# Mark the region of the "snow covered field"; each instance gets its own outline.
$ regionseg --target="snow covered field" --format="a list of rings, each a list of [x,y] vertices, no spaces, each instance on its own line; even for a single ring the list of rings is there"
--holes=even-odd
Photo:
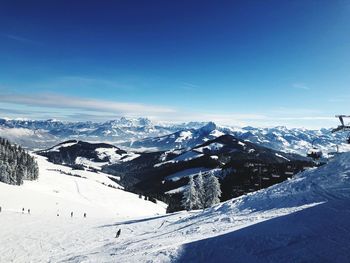
[[[113,206],[100,207],[103,216],[89,216],[85,219],[81,216],[52,216],[49,211],[34,212],[30,215],[20,213],[18,209],[4,210],[0,215],[0,262],[7,262],[345,262],[350,262],[350,153],[344,153],[323,167],[307,171],[278,185],[225,202],[204,211],[180,212],[172,214],[141,217],[142,215],[160,213],[164,211],[161,207],[151,203],[136,199],[131,196],[129,200],[123,199],[121,206],[128,206],[132,211],[129,219],[125,219],[126,214],[117,216],[114,212],[106,212]],[[0,199],[4,207],[9,206],[11,197],[17,190],[3,194],[5,187],[1,184]],[[21,192],[12,198],[32,199],[33,186],[31,192]],[[50,199],[45,191],[47,199],[33,200],[42,203],[43,208]],[[84,197],[76,199],[86,208],[88,202]],[[118,228],[122,229],[121,238],[114,238],[115,234]],[[93,189],[82,187],[83,196]],[[130,205],[133,199],[135,206]],[[62,184],[61,191],[66,188]]]
[[[0,204],[4,213],[19,213],[24,207],[26,212],[30,208],[32,216],[36,215],[45,218],[56,217],[58,213],[60,217],[70,217],[71,211],[78,217],[82,217],[83,213],[87,213],[88,217],[101,218],[125,218],[160,214],[164,214],[166,205],[160,202],[157,204],[140,199],[137,195],[118,189],[122,187],[110,179],[107,174],[101,173],[97,173],[81,170],[73,170],[69,167],[53,164],[47,161],[45,157],[35,156],[39,165],[39,179],[36,181],[25,181],[23,185],[17,186],[0,183]]]

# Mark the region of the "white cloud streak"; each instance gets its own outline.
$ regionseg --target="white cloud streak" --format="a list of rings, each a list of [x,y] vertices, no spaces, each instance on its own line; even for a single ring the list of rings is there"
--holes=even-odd
[[[175,110],[168,107],[159,106],[142,104],[138,103],[118,102],[88,98],[82,98],[58,95],[59,94],[40,94],[34,95],[12,94],[1,94],[0,98],[0,102],[7,103],[36,107],[59,108],[79,109],[80,110],[91,111],[106,112],[121,115],[138,115],[142,113],[146,115],[151,114],[165,114],[174,112]]]
[[[306,84],[302,83],[296,83],[292,84],[292,87],[296,89],[306,90],[310,90],[310,86],[309,88]]]
[[[12,40],[16,40],[15,41],[27,44],[36,45],[42,45],[42,43],[36,41],[23,37],[17,35],[7,34],[1,34],[2,36]]]
[[[131,117],[147,117],[155,121],[176,122],[203,121],[213,121],[219,124],[239,127],[246,126],[269,127],[275,126],[302,127],[312,128],[329,127],[336,125],[337,121],[333,116],[329,116],[320,112],[305,109],[294,112],[288,109],[277,109],[273,111],[258,113],[247,113],[247,114],[236,112],[232,113],[218,112],[199,112],[192,109],[187,110],[168,107],[164,106],[127,102],[118,102],[107,100],[66,96],[55,94],[37,94],[33,95],[14,93],[0,93],[0,103],[6,104],[6,110],[0,109],[0,114],[12,115],[17,117],[38,118],[42,117],[56,118],[64,120],[89,120],[93,121],[100,120],[107,120],[122,116]]]

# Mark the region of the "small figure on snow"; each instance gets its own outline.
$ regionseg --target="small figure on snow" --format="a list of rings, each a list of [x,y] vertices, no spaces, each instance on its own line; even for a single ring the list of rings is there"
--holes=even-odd
[[[73,212],[71,212],[71,217],[73,217]]]
[[[84,218],[86,218],[86,213],[84,213]]]
[[[30,214],[30,209],[26,210],[28,211],[28,214]]]
[[[115,238],[119,238],[119,237],[121,233],[121,229],[119,229],[116,234]]]
[[[23,207],[22,210],[22,214],[23,214],[25,209]]]

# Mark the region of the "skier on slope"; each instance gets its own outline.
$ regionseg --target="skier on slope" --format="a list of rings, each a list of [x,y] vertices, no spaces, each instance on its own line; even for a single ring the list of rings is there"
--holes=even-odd
[[[116,234],[115,238],[118,238],[119,237],[121,233],[121,229],[119,229]]]

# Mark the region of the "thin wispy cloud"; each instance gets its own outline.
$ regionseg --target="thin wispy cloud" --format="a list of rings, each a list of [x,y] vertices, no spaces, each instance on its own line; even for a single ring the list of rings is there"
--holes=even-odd
[[[153,105],[149,105],[137,103],[121,102],[117,102],[105,100],[101,100],[90,98],[81,98],[69,96],[65,96],[56,94],[37,94],[33,95],[21,94],[1,94],[0,98],[0,102],[35,107],[60,108],[102,112],[111,113],[118,115],[143,115],[164,114],[174,112],[174,109],[167,107]]]
[[[183,82],[181,85],[181,89],[188,91],[193,91],[198,89],[199,87],[199,86],[192,83],[187,82]]]
[[[0,35],[8,39],[23,43],[27,44],[36,45],[42,45],[42,43],[37,41],[20,36],[11,34],[2,34]]]
[[[63,76],[53,80],[49,83],[43,84],[46,85],[53,85],[60,86],[64,85],[65,86],[80,86],[85,88],[88,87],[94,87],[118,89],[129,89],[127,90],[134,89],[134,88],[129,85],[126,85],[113,80],[108,79],[96,78],[81,76]]]
[[[350,96],[348,95],[344,95],[340,97],[336,97],[330,98],[327,100],[332,103],[342,103],[346,102],[346,103],[350,100]]]
[[[296,83],[292,84],[292,87],[296,89],[305,90],[310,90],[311,88],[304,83]]]
[[[297,116],[303,116],[308,115],[306,116],[316,115],[320,115],[324,114],[324,111],[319,109],[309,108],[303,108],[297,107],[299,108],[285,107],[278,107],[267,111],[272,115],[276,116],[281,115],[288,116],[292,115]]]

